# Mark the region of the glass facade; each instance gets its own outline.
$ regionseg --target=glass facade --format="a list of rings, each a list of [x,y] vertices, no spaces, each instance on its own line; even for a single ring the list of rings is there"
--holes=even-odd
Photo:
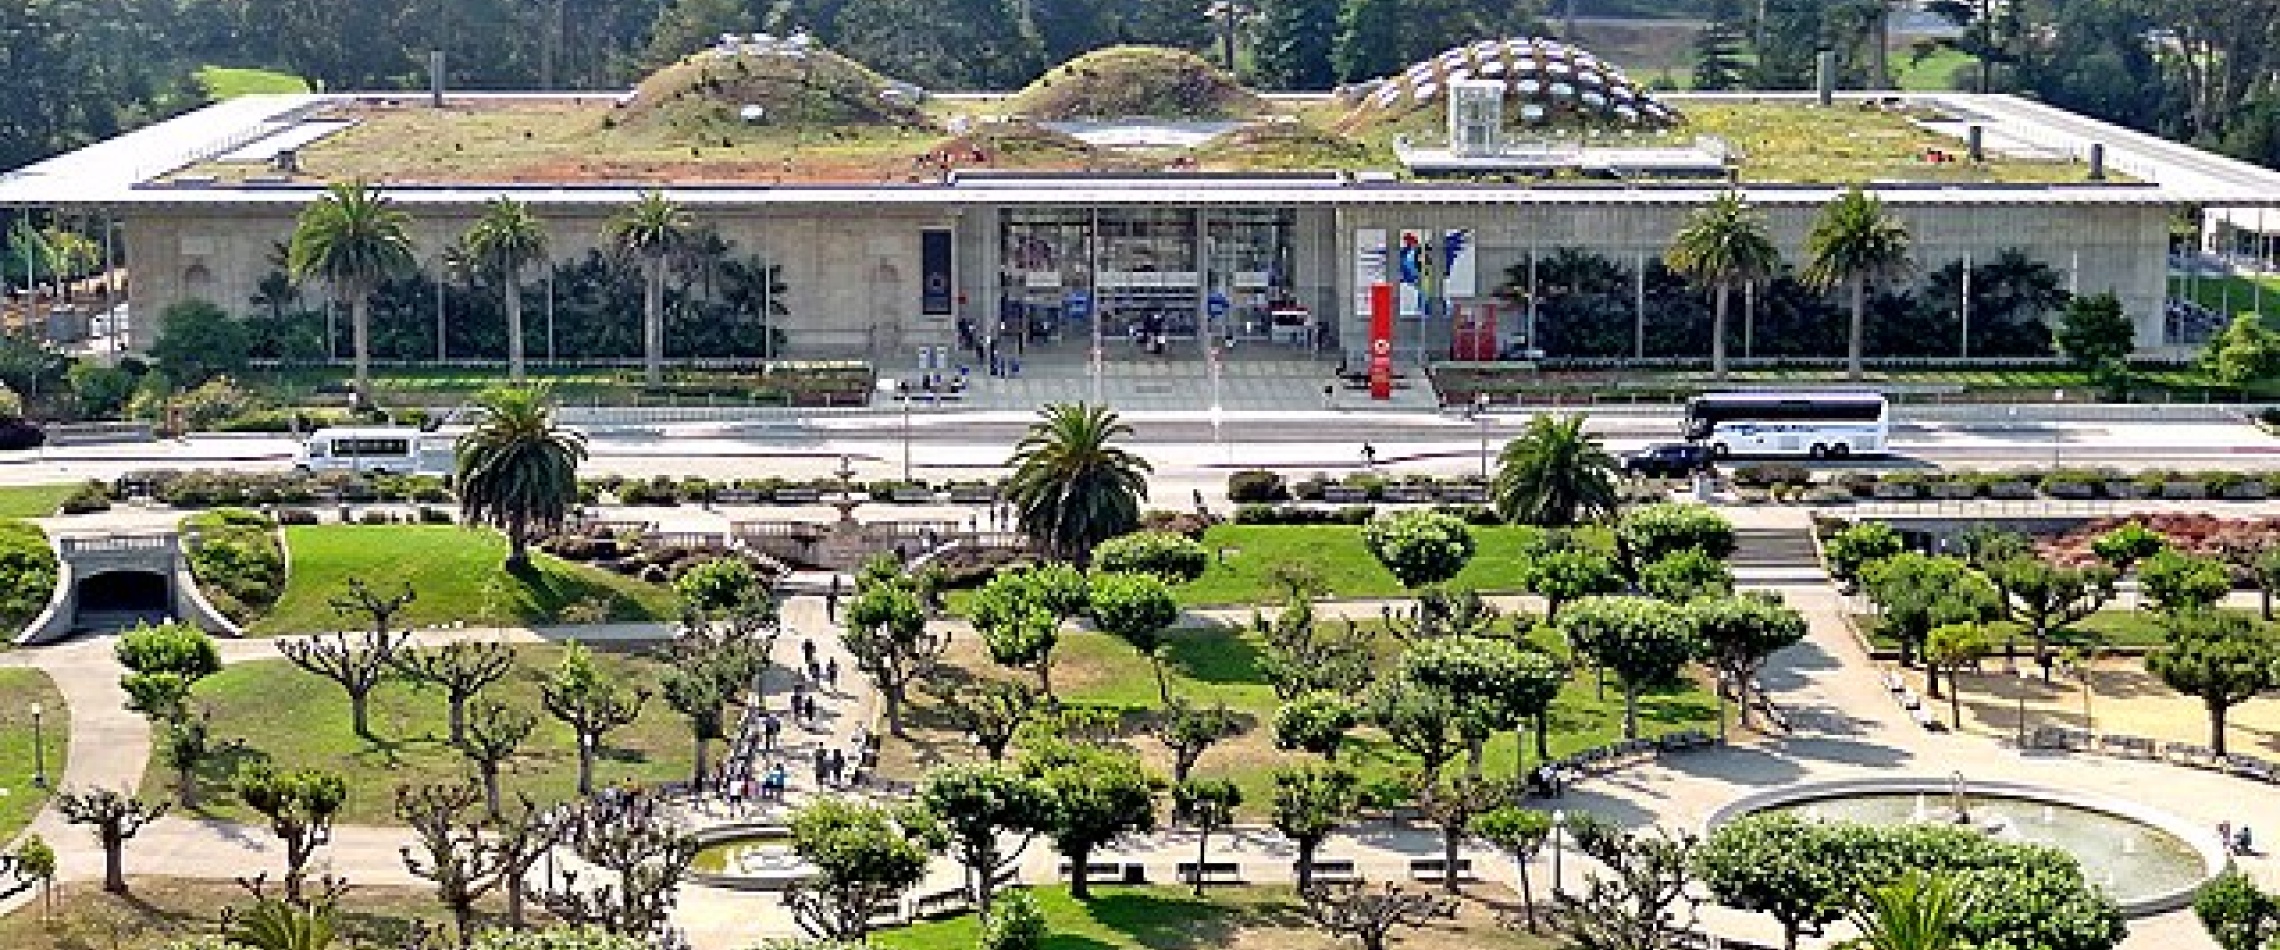
[[[1295,303],[1294,212],[1285,209],[1073,208],[1021,208],[1001,212],[998,335],[1024,349],[1035,346],[1089,347],[1096,325],[1109,356],[1124,351],[1202,353],[1202,340],[1277,342],[1308,349],[1316,344],[1311,321]]]

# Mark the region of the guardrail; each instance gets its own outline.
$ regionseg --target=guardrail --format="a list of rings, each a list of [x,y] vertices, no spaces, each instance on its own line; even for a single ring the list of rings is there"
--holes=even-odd
[[[59,539],[59,547],[66,556],[85,553],[107,553],[141,551],[171,551],[175,543],[175,534],[168,533],[122,535],[86,536],[64,536]]]
[[[1859,519],[1864,518],[2019,518],[2112,517],[2144,510],[2147,499],[2061,499],[2039,498],[2008,500],[1986,499],[1947,499],[1866,501],[1840,507],[1817,507],[1812,510],[1813,518]]]

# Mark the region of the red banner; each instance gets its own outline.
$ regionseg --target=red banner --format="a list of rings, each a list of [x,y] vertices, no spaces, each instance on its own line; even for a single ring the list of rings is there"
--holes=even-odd
[[[1389,283],[1377,282],[1370,287],[1370,325],[1369,380],[1371,399],[1376,400],[1390,400],[1392,387],[1392,340],[1394,297],[1393,287]]]

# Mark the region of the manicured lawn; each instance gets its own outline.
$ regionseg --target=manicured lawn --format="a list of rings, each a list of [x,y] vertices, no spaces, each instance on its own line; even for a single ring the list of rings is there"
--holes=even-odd
[[[1960,71],[1975,64],[1976,58],[1965,52],[1948,48],[1939,48],[1919,60],[1907,52],[1894,51],[1890,60],[1896,84],[1900,90],[1934,92],[1954,91],[1957,87],[1956,80]]]
[[[447,705],[440,689],[392,677],[371,697],[371,741],[353,734],[347,695],[333,682],[278,659],[236,664],[198,683],[196,702],[212,710],[212,729],[217,741],[243,743],[201,772],[201,812],[243,820],[251,816],[227,791],[240,764],[265,759],[284,769],[312,767],[337,771],[345,776],[352,793],[340,820],[345,823],[390,824],[393,788],[399,784],[465,781],[474,774],[470,763],[447,740]],[[559,662],[564,648],[552,645],[519,645],[517,670],[483,695],[538,716],[538,727],[501,777],[509,800],[518,789],[542,804],[566,799],[575,794],[575,745],[569,728],[542,711],[538,686]],[[684,719],[653,695],[635,723],[608,735],[594,769],[597,786],[625,779],[646,783],[687,779],[693,746]],[[596,660],[626,686],[655,690],[663,664],[644,656],[595,648]],[[145,794],[172,799],[172,773],[154,758],[144,777]]]
[[[300,77],[288,73],[256,68],[246,68],[205,65],[196,70],[195,79],[210,97],[218,100],[253,94],[297,94],[310,92],[308,83]]]
[[[0,669],[0,842],[12,840],[45,804],[51,791],[61,780],[67,760],[70,712],[53,683],[45,673],[35,669]],[[32,782],[37,771],[31,710],[34,702],[42,706],[41,736],[49,788],[41,789]],[[20,946],[0,936],[0,946]]]
[[[1289,887],[1211,887],[1202,899],[1179,887],[1094,887],[1092,899],[1081,903],[1069,897],[1065,885],[1032,888],[1048,925],[1043,950],[1183,950],[1212,947],[1239,947],[1245,950],[1327,950],[1352,946],[1351,939],[1333,938],[1310,925]],[[1493,910],[1478,900],[1466,900],[1455,919],[1438,921],[1426,928],[1399,932],[1396,946],[1487,948],[1491,950],[1542,950],[1558,945],[1551,939],[1498,927]],[[971,912],[872,934],[871,945],[891,950],[965,950],[978,945],[978,920]]]
[[[2107,609],[2094,614],[2080,623],[2059,632],[2053,638],[2056,644],[2071,646],[2095,643],[2106,646],[2153,647],[2166,643],[2157,615],[2139,610]],[[1991,639],[1999,653],[2007,640],[2017,638],[2022,656],[2031,651],[2032,642],[2018,625],[1998,620],[1988,625]],[[1898,650],[1898,641],[1879,632],[1880,617],[1863,613],[1854,617],[1860,628],[1878,649]]]
[[[2204,274],[2190,279],[2182,276],[2169,277],[2170,292],[2175,296],[2186,297],[2220,314],[2228,315],[2253,311],[2260,312],[2268,318],[2280,317],[2280,279],[2269,277],[2235,276],[2217,276]]]
[[[397,620],[398,624],[425,625],[462,621],[471,626],[496,623],[545,624],[559,622],[568,608],[595,601],[607,604],[610,620],[666,619],[674,615],[673,594],[663,588],[534,552],[532,573],[516,576],[503,570],[507,542],[496,532],[451,526],[407,526],[320,525],[288,527],[289,579],[282,598],[251,630],[262,635],[339,629],[344,622],[329,602],[346,591],[348,578],[360,578],[379,592],[393,593],[409,582],[418,595]]]
[[[224,909],[249,905],[252,899],[240,885],[226,878],[200,879],[129,877],[131,895],[111,895],[100,890],[99,881],[72,882],[55,887],[53,913],[43,920],[39,900],[27,902],[0,919],[0,945],[15,950],[156,950],[175,941],[212,935],[219,930]],[[407,926],[416,920],[447,927],[450,919],[429,889],[359,882],[342,900],[337,947],[394,947]],[[479,920],[503,920],[503,898],[494,893],[479,904]],[[130,873],[135,865],[134,846],[129,844],[126,860]],[[273,874],[270,893],[277,893]]]
[[[1403,597],[1406,591],[1363,545],[1360,527],[1340,525],[1217,525],[1207,531],[1202,544],[1215,555],[1204,576],[1177,589],[1182,606],[1279,603],[1287,593],[1273,577],[1278,565],[1299,565],[1312,571],[1323,583],[1326,597]],[[1483,591],[1514,592],[1520,590],[1519,553],[1540,535],[1540,529],[1527,526],[1474,527],[1476,554],[1451,585]]]
[[[0,486],[0,518],[31,519],[55,516],[58,505],[78,487],[72,484],[28,485]]]
[[[1271,774],[1275,767],[1307,761],[1312,756],[1276,750],[1271,744],[1271,721],[1279,703],[1259,664],[1264,649],[1255,633],[1240,627],[1181,629],[1167,639],[1167,669],[1173,694],[1205,704],[1225,703],[1240,718],[1245,732],[1204,754],[1198,773],[1227,775],[1245,789],[1245,814],[1260,817],[1271,807]],[[1144,720],[1160,703],[1147,659],[1119,638],[1093,631],[1064,631],[1056,653],[1053,676],[1056,693],[1066,704],[1114,709],[1123,715],[1129,744],[1164,770],[1169,768],[1162,744],[1144,731]],[[1555,757],[1612,741],[1620,736],[1622,699],[1613,681],[1602,699],[1590,674],[1578,673],[1554,703],[1549,744]],[[1687,728],[1715,729],[1716,699],[1692,680],[1641,693],[1641,729],[1648,736]],[[917,740],[899,753],[909,761],[896,764],[896,750],[889,751],[889,771],[918,774],[940,760],[971,758],[973,747],[950,732],[933,700],[916,696],[912,712]],[[1399,782],[1415,768],[1414,758],[1392,747],[1378,730],[1357,730],[1340,757],[1368,783]],[[970,636],[956,639],[946,660],[961,673],[990,677],[1014,676],[993,664]],[[1491,775],[1511,776],[1516,769],[1514,736],[1507,732],[1493,739],[1485,749],[1484,768]],[[1401,647],[1391,636],[1380,635],[1381,670],[1391,667]],[[1564,655],[1563,645],[1547,641],[1545,648]]]

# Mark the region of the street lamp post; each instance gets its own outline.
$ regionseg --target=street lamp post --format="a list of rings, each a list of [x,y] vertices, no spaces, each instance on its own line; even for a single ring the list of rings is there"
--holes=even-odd
[[[32,716],[35,752],[35,775],[32,780],[36,788],[45,788],[49,785],[44,763],[43,705],[35,701],[30,708]]]
[[[1475,393],[1474,406],[1475,419],[1479,426],[1480,440],[1480,477],[1485,483],[1489,477],[1489,442],[1488,433],[1489,419],[1486,415],[1490,399],[1487,391],[1480,391]]]
[[[2023,667],[2018,672],[2016,725],[2015,744],[2023,754],[2026,749],[2026,691],[2033,678]]]
[[[1562,872],[1562,839],[1564,835],[1566,816],[1564,810],[1554,809],[1550,816],[1551,821],[1550,838],[1552,857],[1553,893],[1555,897],[1564,895],[1564,880]]]
[[[902,416],[902,482],[909,483],[912,478],[912,459],[911,400],[910,385],[908,379],[893,379],[881,378],[876,385],[877,391],[882,394],[894,396],[901,404]]]

